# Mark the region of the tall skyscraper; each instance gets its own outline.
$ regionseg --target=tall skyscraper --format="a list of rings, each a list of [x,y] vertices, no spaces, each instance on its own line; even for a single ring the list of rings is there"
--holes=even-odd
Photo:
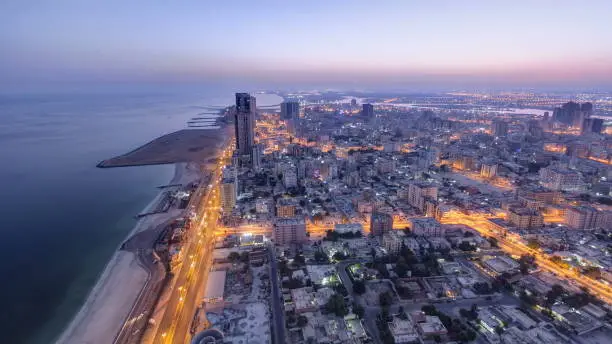
[[[508,122],[501,120],[494,120],[492,123],[492,132],[493,136],[498,137],[503,137],[507,136],[508,132]]]
[[[595,133],[599,134],[602,132],[603,126],[603,119],[597,118],[587,118],[586,120],[585,118],[582,128],[582,132],[583,134],[590,133]]]
[[[285,102],[281,103],[281,118],[282,120],[286,120],[295,119],[299,117],[299,113],[300,107],[298,102],[292,101],[287,101],[289,102]]]
[[[261,168],[262,159],[263,151],[262,153],[263,148],[262,148],[261,144],[254,144],[252,147],[251,162],[251,166],[255,169],[257,170]]]
[[[235,126],[236,150],[240,156],[251,155],[254,142],[254,132],[256,108],[256,98],[247,93],[236,93],[236,103]]]
[[[373,105],[368,103],[364,103],[363,105],[362,103],[362,115],[367,118],[373,118],[374,116],[374,107]]]
[[[585,119],[590,118],[593,112],[593,107],[592,103],[585,103],[581,104],[574,102],[569,102],[564,104],[560,107],[554,109],[553,116],[553,120],[557,122],[563,123],[567,125],[582,129]]]
[[[286,121],[289,133],[294,134],[296,133],[296,125],[298,124],[300,107],[298,102],[292,101],[286,102],[281,103],[281,119]]]

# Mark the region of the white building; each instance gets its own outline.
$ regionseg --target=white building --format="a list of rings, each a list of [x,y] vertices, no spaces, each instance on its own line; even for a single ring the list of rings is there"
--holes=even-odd
[[[411,232],[416,235],[426,236],[439,237],[444,235],[444,228],[436,219],[429,217],[423,218],[415,218],[409,219]]]
[[[230,177],[228,178],[224,178],[221,183],[220,188],[221,186],[221,205],[224,212],[229,213],[234,208],[236,204],[237,194],[237,186],[236,179]]]
[[[294,167],[290,167],[292,168],[285,169],[282,176],[283,184],[286,188],[296,187],[298,186],[298,182],[296,170]]]
[[[571,207],[566,210],[565,215],[565,222],[570,228],[583,230],[588,229],[599,229],[597,228],[607,229],[612,228],[612,212],[608,211],[602,211],[590,206],[580,206],[576,207]]]
[[[494,163],[484,163],[486,164],[482,164],[481,168],[480,175],[484,178],[490,179],[495,177],[497,173],[498,165]]]
[[[542,168],[539,172],[541,183],[544,186],[552,190],[573,191],[578,191],[582,189],[582,185],[580,179],[580,175],[576,172],[572,171],[564,170],[554,167],[548,167]]]
[[[424,211],[425,202],[425,198],[430,198],[437,201],[438,190],[437,186],[429,184],[421,183],[413,183],[409,184],[408,191],[408,203],[412,206],[420,210],[420,211]]]
[[[392,321],[387,324],[396,344],[405,344],[412,343],[418,341],[419,336],[412,321],[408,318],[406,319],[402,319],[398,316],[394,316]]]
[[[385,249],[391,254],[398,254],[402,247],[403,238],[398,231],[391,231],[383,234],[382,239],[382,244]]]

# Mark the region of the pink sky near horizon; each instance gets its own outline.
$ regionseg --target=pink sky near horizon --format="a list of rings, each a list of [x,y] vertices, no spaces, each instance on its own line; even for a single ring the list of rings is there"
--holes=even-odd
[[[612,9],[612,1],[596,0],[585,2],[569,0],[511,1],[465,0],[416,1],[316,0],[305,2],[289,2],[280,0],[205,2],[159,3],[141,0],[92,2],[74,0],[40,1],[35,7],[18,0],[8,0],[0,5],[0,44],[5,50],[0,56],[0,74],[6,83],[98,80],[119,81],[195,81],[208,79],[249,80],[255,83],[329,83],[358,82],[383,84],[387,81],[401,83],[403,78],[439,83],[473,82],[531,86],[540,84],[593,86],[612,85],[612,33],[608,24]]]

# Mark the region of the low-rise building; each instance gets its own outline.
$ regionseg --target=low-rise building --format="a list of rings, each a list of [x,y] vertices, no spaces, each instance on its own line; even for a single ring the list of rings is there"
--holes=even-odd
[[[495,275],[500,275],[504,273],[509,273],[514,272],[518,270],[520,266],[518,262],[509,257],[505,256],[500,256],[496,257],[493,257],[482,261],[484,267]]]
[[[410,228],[413,234],[421,236],[435,236],[439,237],[444,235],[444,228],[436,219],[429,217],[423,218],[415,218],[409,219],[410,224]]]
[[[402,318],[398,316],[393,316],[393,320],[387,324],[394,339],[394,343],[398,344],[411,343],[418,341],[419,337],[413,322],[409,317]]]

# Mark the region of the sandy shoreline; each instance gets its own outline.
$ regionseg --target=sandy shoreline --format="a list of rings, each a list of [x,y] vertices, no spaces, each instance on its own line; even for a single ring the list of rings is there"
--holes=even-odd
[[[121,244],[130,237],[139,232],[160,224],[181,213],[176,211],[169,212],[141,218],[127,236],[118,246],[115,252],[99,276],[96,283],[90,291],[84,303],[54,343],[61,344],[111,343],[123,324],[140,292],[147,282],[149,275],[140,265],[137,257],[134,253],[120,250]],[[169,184],[186,184],[199,179],[201,175],[196,165],[189,163],[176,163],[175,168],[175,173]],[[142,210],[145,212],[154,207],[163,195],[164,190],[160,190],[159,194]]]

